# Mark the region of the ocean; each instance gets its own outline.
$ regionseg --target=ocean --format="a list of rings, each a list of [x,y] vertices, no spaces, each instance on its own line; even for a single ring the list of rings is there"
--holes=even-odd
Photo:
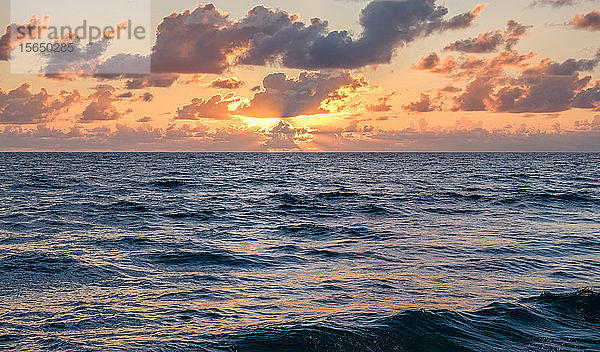
[[[0,350],[35,351],[573,351],[600,351],[600,154],[554,153],[111,153],[1,153],[0,158]]]

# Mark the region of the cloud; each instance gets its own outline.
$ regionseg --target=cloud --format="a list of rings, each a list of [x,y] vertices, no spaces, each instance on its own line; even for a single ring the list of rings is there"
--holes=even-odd
[[[449,12],[445,7],[436,5],[434,0],[407,0],[403,1],[372,1],[361,11],[360,20],[362,34],[356,39],[346,31],[327,32],[328,23],[314,18],[308,26],[301,23],[296,23],[271,35],[258,35],[253,38],[249,50],[240,58],[242,63],[254,65],[264,65],[268,63],[280,63],[285,67],[311,69],[334,68],[358,68],[368,65],[389,63],[396,49],[435,32],[467,28],[478,18],[485,5],[479,5],[473,10],[445,20],[444,16]]]
[[[74,44],[74,52],[50,54],[44,73],[60,78],[66,75],[91,74],[108,78],[124,78],[118,73],[162,73],[173,74],[222,73],[232,66],[241,64],[256,65],[277,64],[289,68],[312,69],[336,68],[341,69],[357,68],[369,65],[389,63],[396,50],[433,33],[468,28],[479,17],[486,5],[478,5],[472,10],[446,19],[448,8],[436,4],[436,0],[376,0],[367,4],[360,14],[361,34],[355,37],[347,31],[330,31],[327,21],[316,18],[304,24],[299,17],[282,10],[273,10],[260,5],[253,8],[241,20],[231,20],[229,15],[211,4],[197,6],[193,11],[188,10],[166,16],[157,28],[155,44],[150,55],[118,54],[105,60],[101,58],[112,40],[108,37],[84,46],[77,37],[65,39]],[[0,52],[7,52],[7,44],[0,41]]]
[[[327,21],[316,18],[305,24],[299,17],[280,10],[271,10],[261,5],[252,8],[242,20],[230,20],[229,15],[210,4],[198,6],[192,11],[172,14],[164,19],[158,28],[156,42],[151,57],[152,72],[175,73],[223,73],[230,65],[242,64],[253,65],[280,64],[284,67],[306,69],[339,68],[356,68],[368,65],[389,63],[396,49],[436,32],[467,28],[478,18],[485,5],[478,5],[471,11],[446,19],[447,9],[431,0],[376,1],[369,3],[362,11],[360,17],[362,32],[356,39],[346,31],[329,31]]]
[[[501,45],[505,45],[505,49],[510,50],[517,44],[521,37],[525,35],[529,26],[522,25],[513,20],[509,20],[507,24],[507,28],[504,33],[498,30],[484,33],[481,33],[478,37],[461,40],[452,43],[446,46],[444,50],[451,51],[456,51],[470,53],[490,53],[498,50]]]
[[[268,139],[263,143],[267,150],[275,151],[282,150],[296,150],[300,149],[297,143],[301,141],[305,141],[310,140],[310,129],[304,128],[296,128],[288,121],[284,120],[280,120],[278,124],[269,130],[266,134]]]
[[[471,38],[457,41],[450,44],[444,48],[444,50],[451,51],[456,51],[474,53],[489,53],[497,50],[498,46],[503,43],[503,37],[500,31],[489,32],[480,34],[477,38]]]
[[[360,127],[358,126],[361,121],[357,120],[353,120],[347,127],[343,128],[342,132],[345,133],[371,134],[374,130],[374,126],[366,126]]]
[[[507,23],[507,27],[505,31],[503,39],[506,44],[506,50],[512,50],[513,48],[518,42],[521,38],[527,34],[527,30],[534,26],[530,26],[524,25],[519,23],[514,20],[509,20]]]
[[[45,32],[48,26],[50,18],[46,16],[42,19],[36,16],[32,16],[28,24],[21,24],[13,23],[6,27],[6,31],[0,38],[0,61],[9,61],[11,51],[16,48],[21,44],[37,38]],[[19,31],[19,28],[23,28],[27,30],[27,35],[23,37]]]
[[[378,99],[378,102],[375,104],[370,104],[366,106],[368,112],[387,112],[392,110],[392,106],[393,105],[389,104],[389,100],[395,95],[395,93],[391,93],[387,95]]]
[[[264,136],[255,129],[251,128],[244,128],[226,127],[211,131],[200,123],[192,126],[186,124],[179,126],[171,125],[167,129],[157,128],[145,123],[133,127],[117,123],[115,128],[104,126],[89,128],[75,126],[66,131],[38,124],[34,129],[25,129],[20,126],[9,126],[4,129],[0,128],[0,150],[58,150],[87,151],[102,150],[125,151],[135,150],[162,151],[252,151],[264,150]]]
[[[104,57],[107,50],[113,42],[112,40],[116,37],[115,31],[106,31],[100,40],[94,41],[90,40],[89,42],[83,41],[74,33],[65,34],[61,39],[55,41],[55,43],[63,45],[68,45],[70,50],[65,51],[43,52],[39,54],[44,58],[47,59],[43,68],[43,72],[50,78],[76,76],[94,76],[98,78],[119,78],[124,74],[146,74],[150,73],[150,56],[137,54],[124,53],[120,53],[106,59]],[[128,26],[127,20],[123,22],[115,25],[116,31],[121,31]]]
[[[560,129],[547,132],[523,125],[514,127],[510,126],[500,129],[488,130],[481,128],[481,123],[464,118],[457,120],[453,127],[447,128],[431,127],[427,121],[421,118],[417,127],[413,125],[407,128],[398,130],[387,130],[376,128],[367,133],[361,130],[355,133],[340,131],[331,136],[324,136],[320,133],[315,135],[317,139],[311,143],[322,149],[332,151],[381,151],[385,150],[400,151],[554,151],[558,150],[569,151],[600,151],[600,130],[592,130],[593,123],[588,121],[581,121],[580,131]]]
[[[125,53],[119,53],[103,61],[98,60],[93,67],[91,67],[89,72],[94,74],[97,76],[112,76],[118,78],[124,73],[131,75],[134,74],[141,75],[151,73],[150,55],[131,54]],[[105,39],[105,43],[109,43],[109,39]]]
[[[362,75],[353,75],[344,71],[327,73],[303,71],[296,77],[289,77],[282,73],[275,73],[267,75],[263,80],[263,84],[257,88],[256,92],[252,98],[241,97],[232,92],[226,95],[216,95],[208,99],[200,98],[193,99],[191,103],[177,110],[175,120],[215,119],[220,120],[228,119],[235,115],[259,118],[287,118],[302,115],[309,115],[342,111],[349,106],[349,101],[356,96],[359,91],[373,89]],[[387,99],[379,103],[385,104]]]
[[[440,56],[436,53],[434,52],[422,58],[416,66],[417,69],[424,70],[431,70],[435,68],[439,65],[440,61]]]
[[[109,85],[99,85],[94,88],[95,92],[88,98],[93,101],[87,105],[80,118],[80,122],[85,123],[118,120],[122,115],[117,110],[113,103],[119,99],[115,95],[115,88]]]
[[[91,74],[116,79],[125,78],[118,73],[195,74],[204,73],[221,74],[234,65],[259,65],[274,64],[289,68],[310,69],[334,68],[339,69],[359,68],[368,65],[389,63],[396,50],[433,33],[468,28],[479,17],[486,5],[477,5],[473,10],[445,19],[449,9],[436,4],[436,0],[375,0],[366,5],[360,14],[361,34],[355,37],[347,31],[330,31],[327,21],[316,18],[304,24],[299,17],[282,10],[273,10],[260,5],[253,8],[241,20],[231,20],[228,14],[211,4],[197,6],[193,11],[188,10],[166,16],[157,28],[155,45],[149,55],[118,54],[105,60],[101,59],[112,39],[106,37],[89,45],[82,45],[77,37],[69,39],[74,45],[74,52],[50,55],[44,72],[60,77],[71,74]]]
[[[418,64],[413,67],[416,69],[429,71],[433,73],[457,76],[464,76],[476,72],[486,65],[486,61],[484,58],[480,58],[473,56],[469,56],[457,58],[453,56],[446,57],[443,61],[438,54],[434,52],[421,59]]]
[[[437,54],[431,54],[421,60],[415,68],[448,75],[455,82],[461,80],[465,83],[465,88],[452,98],[453,111],[486,111],[520,113],[547,113],[564,111],[577,106],[590,106],[593,102],[594,90],[584,92],[592,77],[581,73],[592,71],[600,62],[600,51],[594,58],[580,60],[570,59],[560,63],[547,58],[541,59],[536,53],[521,54],[515,50],[505,50],[490,58],[472,56],[448,57],[442,60]],[[426,104],[417,104],[413,107],[418,108]]]
[[[6,92],[0,89],[0,124],[32,124],[52,121],[55,118],[62,113],[68,112],[69,108],[81,99],[80,93],[76,90],[71,92],[63,91],[57,96],[49,95],[47,91],[43,88],[37,93],[31,93],[31,84],[25,83],[13,90]]]
[[[580,91],[574,98],[572,103],[572,107],[576,108],[587,109],[591,109],[600,110],[600,81],[598,81],[594,87]]]
[[[438,90],[439,92],[444,93],[457,93],[462,91],[463,90],[450,84],[445,87],[441,89]]]
[[[225,96],[220,95],[216,95],[208,99],[198,98],[194,98],[191,103],[177,110],[175,120],[197,120],[201,119],[224,120],[229,119],[232,113],[229,109],[230,104],[239,102],[241,98],[232,93]]]
[[[244,82],[237,79],[237,78],[233,77],[231,78],[219,77],[208,84],[209,89],[210,88],[225,89],[237,89],[243,86]]]
[[[131,98],[132,103],[133,102],[150,102],[154,99],[154,95],[152,93],[148,92],[143,93],[136,97],[134,97],[133,93],[129,91],[116,96],[116,98],[121,99]]]
[[[425,94],[421,94],[420,100],[408,104],[403,106],[404,110],[412,112],[428,112],[437,111],[441,110],[441,107],[433,103],[429,95]]]
[[[580,77],[579,72],[592,70],[597,64],[598,60],[577,60],[572,59],[559,63],[544,59],[538,66],[524,69],[516,79],[509,79],[501,67],[490,68],[498,71],[492,72],[481,71],[475,80],[468,84],[464,93],[455,99],[455,110],[490,111],[520,113],[539,113],[558,112],[568,110],[577,92],[586,87],[590,80],[590,76]]]
[[[190,84],[199,83],[204,79],[205,75],[203,74],[194,74],[191,78],[183,82],[186,84]]]
[[[152,74],[142,75],[129,75],[123,77],[130,77],[130,79],[125,82],[125,87],[132,90],[141,89],[152,87],[157,87],[164,88],[171,87],[177,80],[179,76],[176,74],[156,74]]]
[[[600,10],[596,9],[586,14],[577,14],[567,23],[577,29],[583,29],[593,31],[600,31]]]
[[[289,77],[282,73],[270,74],[264,78],[262,91],[257,92],[251,100],[237,109],[237,113],[244,116],[264,118],[285,118],[303,115],[310,115],[338,111],[344,108],[343,103],[358,90],[369,86],[364,77],[358,75],[354,76],[347,72],[329,73],[303,71],[296,77]]]
[[[146,116],[141,118],[137,120],[136,121],[136,122],[141,123],[147,123],[152,121],[152,118],[148,116]]]
[[[84,43],[77,37],[65,38],[64,42],[73,44],[73,51],[43,53],[42,55],[48,59],[42,71],[47,74],[62,76],[100,73],[97,68],[102,64],[102,57],[112,40],[105,38],[95,42]]]
[[[583,121],[580,120],[575,122],[575,126],[576,130],[581,131],[600,131],[600,115],[596,115],[591,122],[587,120],[583,120]]]
[[[230,66],[230,62],[237,52],[247,48],[251,39],[258,35],[272,35],[282,29],[292,27],[298,17],[281,10],[271,10],[261,5],[255,7],[248,12],[245,18],[238,21],[230,20],[228,14],[218,9],[212,4],[198,6],[192,11],[187,10],[181,13],[174,13],[164,19],[158,27],[156,43],[153,49],[151,61],[153,72],[184,73],[222,73]]]
[[[153,94],[149,92],[145,92],[137,97],[135,100],[136,101],[146,102],[150,102],[154,99],[154,95]]]
[[[280,121],[274,128],[267,129],[229,126],[212,130],[202,123],[178,125],[174,123],[165,129],[153,127],[145,122],[134,127],[116,123],[115,127],[102,126],[89,128],[78,124],[64,131],[41,124],[31,128],[11,125],[0,129],[0,150],[67,150],[78,151],[101,150],[126,151],[131,150],[164,151],[247,151],[311,149],[330,151],[554,151],[600,151],[600,115],[590,119],[577,121],[571,126],[556,125],[554,129],[543,131],[525,124],[490,130],[483,129],[481,123],[462,116],[453,126],[444,128],[430,125],[424,118],[404,129],[384,129],[371,126],[359,126],[359,121],[353,120],[347,128],[316,129],[307,127],[295,127],[287,120]]]
[[[125,92],[127,93],[123,93],[117,96],[117,98],[131,98],[133,97],[133,93],[131,92]]]
[[[579,4],[583,2],[585,0],[536,0],[529,6],[534,7],[545,6],[549,6],[557,8],[565,6],[571,6]],[[589,1],[594,1],[592,0],[586,0]]]
[[[212,4],[198,6],[194,11],[187,10],[182,13],[174,13],[164,18],[158,27],[156,41],[151,58],[152,72],[179,73],[219,73],[227,69],[227,55],[231,53],[235,46],[240,46],[242,43],[236,43],[234,38],[230,38],[228,29],[231,24],[227,14],[218,9]]]
[[[184,124],[186,125],[178,126],[174,124],[168,126],[164,133],[164,138],[168,140],[175,140],[180,141],[192,138],[199,138],[206,139],[209,135],[209,128],[205,125],[199,122],[197,122],[195,126]]]

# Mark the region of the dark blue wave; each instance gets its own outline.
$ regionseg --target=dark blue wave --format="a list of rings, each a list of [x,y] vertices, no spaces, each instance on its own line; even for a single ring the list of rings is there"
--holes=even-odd
[[[497,351],[600,351],[600,294],[588,289],[584,289],[572,294],[546,294],[523,300],[518,303],[495,303],[475,312],[463,313],[445,310],[431,311],[408,311],[393,317],[380,320],[366,327],[346,326],[328,326],[324,323],[305,326],[271,327],[236,336],[223,336],[224,341],[234,340],[223,350],[236,351],[396,351],[400,352]]]

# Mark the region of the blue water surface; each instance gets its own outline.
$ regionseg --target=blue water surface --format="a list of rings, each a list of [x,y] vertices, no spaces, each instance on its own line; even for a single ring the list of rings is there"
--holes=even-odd
[[[600,154],[549,153],[407,153],[285,154],[247,153],[0,153],[0,350],[129,351],[600,351],[600,198]]]

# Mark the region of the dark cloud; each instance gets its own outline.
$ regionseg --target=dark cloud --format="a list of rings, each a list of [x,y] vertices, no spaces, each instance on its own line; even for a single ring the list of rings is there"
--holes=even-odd
[[[123,93],[117,96],[117,98],[129,98],[133,97],[133,93],[131,92],[125,92],[127,93]]]
[[[114,94],[116,89],[109,85],[99,85],[94,88],[95,92],[89,97],[92,101],[85,109],[81,115],[80,122],[85,123],[118,120],[122,115],[117,110],[113,103],[119,99]]]
[[[141,102],[150,102],[154,99],[154,95],[152,93],[148,92],[143,93],[136,97],[134,97],[133,93],[129,91],[118,95],[116,97],[120,99],[131,98],[131,101],[136,102],[136,101]]]
[[[467,28],[478,18],[485,5],[478,5],[473,10],[445,19],[449,9],[436,4],[436,0],[375,0],[366,5],[360,14],[361,34],[355,37],[347,31],[330,31],[327,21],[316,18],[305,23],[296,15],[292,15],[282,10],[273,10],[260,5],[253,8],[241,20],[233,20],[225,13],[212,4],[200,5],[192,11],[188,10],[166,16],[157,28],[155,45],[149,55],[118,54],[102,62],[101,58],[112,39],[105,38],[90,45],[81,45],[78,38],[72,39],[75,49],[74,53],[51,55],[44,72],[60,76],[86,73],[113,79],[126,78],[118,73],[133,73],[142,74],[150,72],[160,74],[224,73],[230,66],[239,64],[254,65],[276,64],[284,67],[306,69],[343,68],[358,68],[368,65],[389,63],[397,49],[405,46],[417,39],[439,32]]]
[[[25,83],[13,90],[6,92],[0,89],[0,124],[32,124],[52,121],[56,117],[61,113],[68,112],[69,108],[81,99],[80,93],[76,90],[71,92],[63,91],[57,96],[52,96],[43,88],[37,93],[31,93],[31,84]]]
[[[582,74],[595,69],[600,62],[600,51],[594,58],[581,60],[571,59],[559,63],[547,58],[541,60],[536,53],[521,54],[515,50],[505,50],[490,58],[470,56],[448,57],[442,60],[437,54],[433,53],[422,59],[416,68],[450,76],[455,83],[462,80],[465,84],[464,90],[458,90],[462,93],[453,97],[453,110],[509,112],[514,113],[548,113],[564,111],[572,107],[593,105],[594,90],[584,91],[591,80],[591,76]]]
[[[142,89],[152,87],[156,87],[165,88],[170,87],[176,82],[178,78],[178,74],[146,74],[148,75],[143,75],[123,76],[126,77],[132,77],[124,83],[127,89]]]
[[[209,99],[197,98],[193,99],[191,103],[177,110],[175,118],[177,120],[197,120],[201,119],[224,120],[230,118],[231,112],[229,109],[229,104],[237,102],[241,99],[233,94],[229,94],[225,96],[215,95]]]
[[[486,110],[502,112],[523,113],[541,113],[558,112],[568,110],[578,92],[585,88],[590,81],[591,76],[580,76],[580,72],[591,71],[598,63],[598,59],[586,60],[577,60],[571,59],[560,63],[549,60],[544,60],[536,66],[524,69],[517,78],[513,79],[507,76],[502,66],[493,67],[489,66],[478,74],[475,80],[468,84],[464,93],[455,99],[456,110],[482,111]]]
[[[358,68],[368,65],[389,63],[396,50],[432,33],[469,27],[479,16],[485,5],[478,5],[472,10],[447,19],[448,8],[436,4],[436,0],[375,0],[366,5],[360,14],[361,34],[354,37],[347,31],[330,31],[326,20],[315,18],[304,24],[297,15],[292,15],[282,10],[273,10],[260,5],[253,8],[241,20],[233,20],[225,13],[211,4],[198,6],[193,11],[187,10],[181,13],[174,13],[164,18],[157,28],[155,45],[150,55],[119,54],[102,61],[102,57],[112,39],[106,37],[89,45],[83,45],[77,37],[68,39],[74,44],[74,52],[49,55],[45,73],[57,77],[85,74],[115,79],[124,78],[120,73],[161,73],[174,74],[197,73],[222,73],[232,65],[241,64],[253,65],[280,64],[285,67],[307,69],[340,68]],[[0,60],[7,57],[10,47],[8,31],[0,41]]]
[[[578,14],[573,18],[569,21],[569,25],[573,26],[575,28],[579,29],[583,29],[593,31],[600,31],[600,10],[596,9],[586,14]]]
[[[389,63],[396,49],[404,46],[419,38],[438,32],[469,27],[479,16],[485,5],[479,5],[473,10],[445,20],[444,16],[449,12],[445,7],[436,5],[434,0],[407,0],[403,1],[372,1],[361,11],[360,22],[363,30],[361,35],[356,39],[346,31],[327,32],[328,23],[314,18],[308,26],[301,23],[296,23],[271,35],[258,35],[254,37],[248,51],[241,59],[242,64],[263,65],[269,63],[280,63],[286,67],[314,69],[327,68],[356,68],[368,65]]]
[[[361,134],[365,133],[368,134],[374,131],[374,127],[372,126],[364,126],[362,127],[358,126],[361,121],[357,120],[353,120],[349,125],[342,130],[342,132],[347,133],[356,133]]]
[[[565,6],[571,6],[579,4],[585,1],[587,1],[585,0],[536,0],[529,6],[533,7],[544,6],[549,6],[557,8]],[[588,1],[594,1],[592,0],[587,0]]]
[[[579,73],[593,69],[598,64],[597,60],[571,60],[558,63],[546,60],[537,66],[525,69],[521,72],[520,76],[514,79],[509,78],[501,66],[488,66],[486,70],[479,72],[476,78],[467,85],[464,93],[455,98],[455,110],[480,111],[491,111],[521,113],[544,113],[564,111],[569,109],[573,100],[578,92],[586,87],[590,80],[590,76],[581,77]]]
[[[526,33],[529,26],[522,25],[511,19],[507,24],[507,28],[504,33],[498,30],[485,33],[481,33],[478,37],[461,40],[451,43],[444,50],[451,51],[455,51],[471,53],[490,53],[498,50],[503,44],[506,50],[511,50]]]
[[[153,94],[149,92],[145,92],[137,97],[134,101],[149,102],[153,101],[154,97],[154,95]]]
[[[514,20],[509,20],[507,23],[507,27],[504,33],[503,39],[506,44],[506,50],[512,50],[513,48],[518,42],[521,38],[527,34],[528,29],[532,28],[532,26],[524,25],[519,23]]]
[[[29,23],[25,24],[21,24],[13,23],[7,26],[4,34],[0,38],[0,61],[8,61],[10,58],[10,54],[13,49],[17,48],[20,44],[37,38],[39,34],[45,33],[44,27],[47,27],[49,20],[49,16],[41,19],[36,16],[32,16]],[[27,33],[31,33],[31,36],[21,36],[18,31],[18,27],[26,27]]]
[[[223,89],[236,89],[241,88],[244,84],[244,82],[237,79],[237,78],[233,77],[231,78],[220,77],[208,83],[208,87],[212,88]]]
[[[442,60],[437,53],[432,53],[421,59],[415,67],[416,69],[429,71],[433,73],[453,75],[460,76],[464,76],[477,71],[481,69],[486,63],[485,59],[472,56],[462,57],[458,59],[454,56],[450,56]]]
[[[322,108],[322,103],[327,100],[331,101],[342,101],[359,89],[368,86],[368,82],[361,76],[354,76],[346,72],[333,73],[313,72],[301,72],[298,77],[288,77],[282,73],[276,73],[266,76],[263,81],[263,90],[256,93],[249,103],[242,106],[237,110],[239,114],[252,117],[273,118],[273,117],[282,118],[330,112]],[[346,92],[337,92],[341,88],[346,88]]]
[[[440,56],[436,53],[434,52],[422,58],[416,66],[417,69],[424,70],[430,70],[435,68],[439,65],[440,61]]]
[[[425,94],[421,94],[420,100],[408,104],[403,106],[404,110],[412,112],[429,112],[442,110],[440,106],[435,104],[431,99],[429,95]]]
[[[152,121],[152,118],[148,116],[146,116],[141,118],[137,120],[136,121],[136,122],[141,123],[147,123]]]
[[[250,10],[245,18],[238,21],[232,20],[224,13],[211,4],[200,6],[194,10],[170,14],[158,27],[156,43],[151,58],[152,72],[183,73],[222,73],[232,64],[265,65],[269,63],[277,63],[286,67],[308,69],[335,68],[357,68],[367,65],[389,63],[396,49],[432,33],[469,27],[479,16],[485,5],[479,5],[471,11],[446,19],[447,8],[435,4],[435,0],[377,0],[368,4],[361,12],[360,19],[362,34],[355,39],[346,31],[329,31],[327,20],[313,19],[308,23],[301,22],[298,17],[281,10],[271,10],[261,5]]]
[[[278,124],[272,128],[266,133],[268,139],[264,142],[264,146],[269,150],[275,151],[278,150],[296,150],[300,149],[297,143],[298,142],[307,140],[310,132],[307,128],[296,128],[289,122],[285,120],[280,120]]]
[[[600,110],[600,82],[597,82],[595,86],[591,88],[583,90],[577,94],[573,100],[572,105],[575,108],[589,109],[593,109]]]
[[[152,72],[200,73],[222,73],[229,65],[229,58],[238,50],[246,48],[253,37],[257,35],[272,35],[284,28],[290,27],[296,18],[281,10],[270,10],[261,5],[256,7],[249,11],[246,17],[239,21],[230,20],[227,14],[218,9],[212,4],[198,6],[193,12],[188,10],[182,13],[174,13],[164,19],[158,28],[156,42],[151,58]]]
[[[492,31],[494,32],[481,33],[478,37],[461,40],[452,43],[445,47],[444,50],[451,51],[456,51],[472,53],[489,53],[497,50],[499,46],[503,43],[503,34],[499,31]]]

